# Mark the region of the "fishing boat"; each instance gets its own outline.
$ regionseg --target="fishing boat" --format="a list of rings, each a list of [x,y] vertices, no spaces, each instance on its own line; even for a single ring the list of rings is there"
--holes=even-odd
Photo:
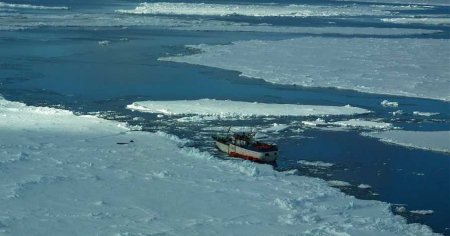
[[[215,146],[221,151],[228,154],[229,156],[264,163],[271,163],[275,162],[278,156],[278,148],[276,144],[271,144],[263,142],[256,141],[254,137],[255,135],[251,133],[243,132],[239,133],[220,135],[211,136],[215,142]]]

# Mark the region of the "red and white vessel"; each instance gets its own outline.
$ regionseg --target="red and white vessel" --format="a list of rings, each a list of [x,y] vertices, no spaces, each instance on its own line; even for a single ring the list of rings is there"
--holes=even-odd
[[[257,162],[268,163],[275,162],[278,156],[278,148],[276,144],[271,144],[258,141],[255,141],[254,134],[248,133],[242,132],[244,133],[237,133],[229,135],[214,135],[213,138],[215,142],[215,146],[221,151],[226,153],[230,156],[240,158]]]

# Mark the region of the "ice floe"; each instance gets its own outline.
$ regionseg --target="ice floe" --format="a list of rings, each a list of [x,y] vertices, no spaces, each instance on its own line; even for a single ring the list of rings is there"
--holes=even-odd
[[[393,125],[389,123],[381,122],[377,121],[373,121],[358,119],[352,119],[348,120],[345,120],[341,121],[331,122],[329,124],[345,127],[367,128],[370,129],[389,129],[393,128]]]
[[[416,131],[394,130],[378,132],[363,133],[363,135],[372,137],[377,138],[384,142],[410,147],[429,150],[444,152],[450,153],[450,131]]]
[[[378,121],[371,120],[357,119],[344,120],[328,122],[323,119],[319,118],[313,121],[302,121],[301,123],[306,126],[311,127],[325,128],[328,127],[348,128],[371,129],[382,129],[380,130],[391,129],[395,127],[390,123],[389,123]]]
[[[321,161],[313,161],[301,160],[296,163],[298,163],[305,166],[308,166],[322,168],[328,168],[333,166],[334,165],[333,163],[329,163]]]
[[[70,112],[48,108],[29,107],[23,104],[0,99],[0,156],[1,160],[17,159],[16,161],[0,163],[0,223],[2,231],[12,235],[51,235],[57,232],[61,235],[70,235],[75,232],[85,235],[103,234],[108,235],[208,235],[212,234],[225,235],[273,235],[284,234],[327,235],[331,233],[343,235],[374,235],[391,236],[400,234],[413,235],[434,235],[429,227],[418,224],[407,224],[406,220],[391,213],[387,203],[356,199],[328,186],[326,182],[318,179],[274,171],[270,166],[241,161],[224,161],[201,151],[178,144],[181,140],[174,136],[161,133],[133,132],[118,126],[118,123],[91,116],[76,116]],[[116,145],[119,140],[135,140],[131,145]]]
[[[317,118],[316,120],[312,121],[302,121],[301,123],[306,126],[316,127],[317,126],[324,126],[330,124],[325,121],[325,120],[321,118]]]
[[[0,2],[0,9],[3,8],[13,8],[24,9],[28,9],[47,10],[68,10],[69,8],[65,6],[45,6],[39,5],[21,4],[16,4],[10,3]]]
[[[288,129],[290,126],[286,124],[282,124],[274,123],[271,127],[265,128],[260,130],[260,132],[272,132],[277,133]]]
[[[434,213],[434,211],[432,210],[411,210],[410,212],[414,214],[425,215],[429,215]]]
[[[448,70],[448,59],[450,55],[448,48],[448,39],[406,39],[348,38],[334,38],[306,37],[294,39],[275,41],[264,41],[256,40],[235,42],[229,45],[205,45],[187,46],[202,51],[197,54],[184,56],[160,58],[160,60],[187,63],[214,67],[242,72],[242,76],[253,78],[259,78],[272,83],[290,85],[298,85],[312,87],[332,87],[346,89],[351,89],[363,92],[438,99],[450,101],[448,90],[450,86],[450,70]]]
[[[441,113],[435,112],[425,112],[417,111],[413,111],[413,115],[420,116],[424,116],[428,117],[438,115]]]
[[[450,19],[447,17],[415,17],[413,18],[386,18],[380,19],[384,22],[387,22],[401,24],[417,24],[436,25],[450,25]]]
[[[348,106],[326,106],[306,105],[284,104],[261,103],[224,100],[204,99],[198,100],[159,101],[145,101],[135,102],[127,106],[128,109],[134,110],[142,112],[159,113],[167,115],[196,115],[221,118],[243,118],[256,117],[279,116],[318,116],[341,115],[349,115],[370,113],[370,111],[360,108]]]
[[[363,189],[368,189],[373,188],[369,185],[365,184],[360,184],[356,187]]]
[[[100,41],[97,43],[101,46],[106,46],[110,45],[110,41],[106,40],[102,40],[104,41]]]
[[[323,16],[346,16],[383,15],[391,15],[390,11],[360,5],[358,6],[338,6],[316,5],[298,5],[292,4],[288,5],[276,4],[219,4],[197,3],[185,3],[181,2],[177,3],[165,2],[158,2],[156,3],[142,3],[134,9],[128,10],[117,10],[117,12],[129,14],[171,15],[189,15],[212,16],[231,16],[235,15],[261,17],[300,17]]]
[[[405,114],[406,113],[402,110],[395,110],[397,111],[390,112],[393,116],[397,116]]]
[[[330,180],[326,182],[331,186],[336,187],[348,187],[353,186],[349,183],[344,181],[336,180]]]
[[[123,14],[97,13],[65,12],[65,14],[48,13],[44,14],[38,14],[31,12],[4,12],[6,8],[0,8],[4,10],[0,12],[0,18],[3,18],[0,22],[0,30],[20,30],[31,29],[39,27],[83,27],[87,28],[96,27],[124,27],[143,26],[176,30],[199,31],[228,31],[253,32],[299,33],[317,35],[327,34],[350,35],[414,35],[431,34],[441,32],[440,30],[418,29],[392,28],[358,27],[307,27],[285,26],[278,26],[267,24],[253,24],[245,22],[236,22],[208,19],[179,18],[167,16],[146,16]],[[120,41],[126,41],[123,37]]]
[[[383,100],[381,103],[382,106],[385,107],[397,107],[399,106],[398,102],[392,102],[387,100]]]
[[[337,1],[342,1],[361,2],[365,2],[377,4],[383,3],[392,4],[415,4],[419,5],[438,6],[450,6],[450,2],[447,0],[339,0]]]

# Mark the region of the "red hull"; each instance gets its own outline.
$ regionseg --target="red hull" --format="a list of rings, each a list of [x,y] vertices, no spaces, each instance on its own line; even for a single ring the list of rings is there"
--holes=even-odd
[[[234,152],[230,152],[229,155],[231,157],[239,158],[252,161],[254,162],[263,163],[268,163],[260,159],[249,156],[244,155]]]

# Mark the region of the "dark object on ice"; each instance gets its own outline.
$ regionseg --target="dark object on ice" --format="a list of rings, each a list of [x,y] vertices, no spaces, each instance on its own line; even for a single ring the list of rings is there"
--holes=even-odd
[[[117,142],[116,144],[120,145],[124,145],[129,144],[134,142],[135,141],[131,140],[128,142]]]
[[[278,148],[276,144],[271,144],[258,141],[254,140],[254,134],[250,133],[243,132],[241,133],[228,134],[221,135],[217,134],[212,136],[215,142],[215,146],[221,151],[226,153],[230,156],[263,163],[271,163],[275,162],[278,156]]]

